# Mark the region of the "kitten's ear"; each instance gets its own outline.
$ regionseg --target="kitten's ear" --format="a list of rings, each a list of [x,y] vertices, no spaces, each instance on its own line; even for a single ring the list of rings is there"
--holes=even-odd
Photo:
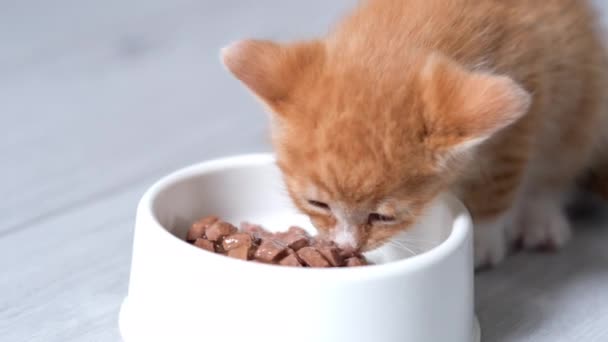
[[[517,121],[527,112],[531,102],[531,95],[509,77],[479,72],[472,72],[445,57],[438,55],[431,55],[420,73],[423,84],[423,96],[426,110],[424,114],[426,138],[430,148],[438,152],[464,152],[484,141],[495,133]]]
[[[309,68],[319,62],[323,55],[323,46],[319,41],[304,42],[287,45],[283,45],[269,41],[261,40],[244,40],[232,44],[222,49],[221,58],[224,64],[231,73],[242,82],[256,95],[272,107],[278,102],[287,100],[293,87],[309,72]]]

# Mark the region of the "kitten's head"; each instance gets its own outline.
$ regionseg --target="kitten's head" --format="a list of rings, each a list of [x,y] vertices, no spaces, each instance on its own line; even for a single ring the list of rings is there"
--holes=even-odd
[[[282,45],[266,41],[249,40],[236,43],[223,50],[222,56],[225,66],[265,104],[271,113],[273,141],[279,165],[294,203],[309,216],[319,232],[344,247],[369,250],[379,246],[410,226],[426,206],[457,177],[464,162],[478,144],[521,117],[526,111],[530,101],[529,95],[513,81],[507,77],[469,71],[449,59],[434,53],[413,53],[398,69],[340,57],[339,51],[332,52],[321,42],[316,41]]]

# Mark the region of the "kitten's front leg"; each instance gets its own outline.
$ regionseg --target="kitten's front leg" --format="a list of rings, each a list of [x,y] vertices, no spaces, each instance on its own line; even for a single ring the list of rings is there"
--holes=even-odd
[[[555,250],[560,248],[570,240],[571,236],[570,224],[563,209],[564,197],[565,192],[551,191],[538,192],[529,190],[520,192],[515,200],[511,201],[509,207],[500,214],[488,218],[480,214],[480,208],[483,204],[472,202],[470,206],[475,226],[474,231],[475,264],[476,268],[495,266],[501,262],[507,255],[511,246],[515,241],[519,241],[524,248],[531,249]]]
[[[474,250],[475,268],[477,269],[496,266],[504,260],[508,253],[515,236],[514,231],[518,211],[513,198],[515,194],[517,187],[513,187],[511,196],[503,199],[504,203],[503,207],[494,208],[490,214],[486,214],[489,207],[487,203],[492,203],[492,201],[479,202],[471,201],[470,198],[476,196],[468,196],[470,201],[464,199],[473,217],[474,229]],[[490,193],[486,193],[487,198],[492,198]],[[493,187],[489,185],[489,190]]]
[[[521,194],[521,188],[526,158],[517,155],[523,152],[504,149],[494,149],[492,157],[479,164],[482,169],[478,172],[476,177],[471,177],[459,184],[457,191],[472,215],[474,226],[474,241],[475,263],[476,268],[491,267],[502,262],[508,253],[513,236],[512,232],[518,212],[518,199]]]
[[[528,194],[523,198],[517,225],[513,226],[518,229],[513,231],[515,239],[520,240],[523,247],[527,249],[557,250],[566,244],[570,239],[572,234],[569,222],[564,211],[564,207],[563,194],[558,192],[548,192],[535,195]]]
[[[491,219],[486,219],[480,222],[475,222],[474,231],[474,254],[475,268],[493,267],[503,261],[508,252],[509,245],[508,234],[507,230],[510,223],[509,215],[505,214]]]

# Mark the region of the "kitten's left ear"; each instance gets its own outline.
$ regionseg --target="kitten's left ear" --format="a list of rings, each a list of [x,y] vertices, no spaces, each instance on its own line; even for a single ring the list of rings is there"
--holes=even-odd
[[[284,45],[264,40],[244,40],[232,44],[222,49],[221,58],[224,64],[231,73],[248,87],[253,93],[267,104],[273,107],[282,101],[288,100],[291,91],[303,78],[313,73],[313,68],[320,65],[323,57],[323,45],[320,41],[301,42],[288,45]]]
[[[531,100],[530,94],[509,77],[467,70],[462,66],[447,58],[439,55],[431,55],[420,73],[423,89],[423,98],[425,106],[424,116],[427,146],[438,153],[453,153],[464,152],[484,141],[497,132],[514,123],[527,113]]]

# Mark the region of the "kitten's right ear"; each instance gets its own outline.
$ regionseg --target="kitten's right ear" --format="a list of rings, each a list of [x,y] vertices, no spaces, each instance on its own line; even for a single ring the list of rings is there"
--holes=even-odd
[[[221,50],[221,58],[223,63],[232,74],[241,81],[258,97],[272,107],[283,101],[287,101],[293,88],[315,63],[319,62],[323,55],[321,43],[317,41],[297,43],[290,45],[283,45],[269,41],[261,40],[244,40],[231,44]]]

